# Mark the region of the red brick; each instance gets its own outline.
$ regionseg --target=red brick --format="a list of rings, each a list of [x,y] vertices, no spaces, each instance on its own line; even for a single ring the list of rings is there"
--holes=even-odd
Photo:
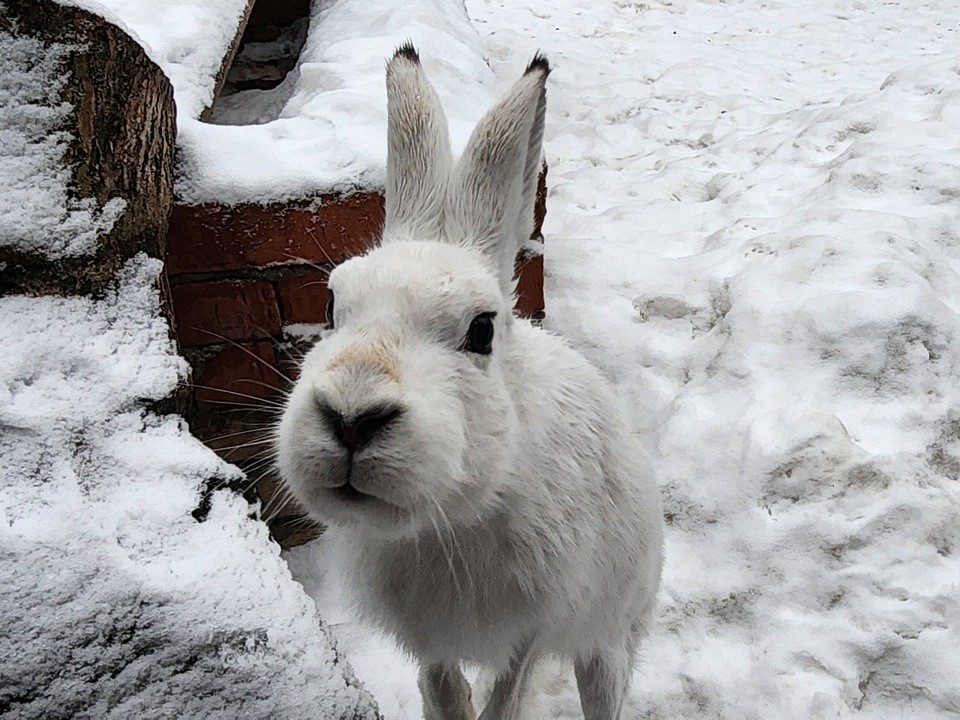
[[[546,182],[548,170],[548,165],[544,162],[541,167],[541,171],[538,179],[534,209],[534,230],[530,237],[535,238],[542,236],[542,226],[546,216],[547,210],[546,202],[548,190]]]
[[[378,193],[361,193],[351,196],[324,196],[311,203],[305,201],[264,205],[248,204],[230,207],[211,204],[173,207],[168,237],[167,268],[169,274],[239,269],[300,262],[318,263],[339,262],[367,250],[381,230],[384,216],[383,196]]]
[[[195,397],[200,402],[230,403],[241,405],[248,404],[262,406],[258,401],[272,398],[278,394],[281,379],[275,368],[275,357],[272,342],[256,342],[233,346],[227,346],[205,361],[196,383],[197,387]]]
[[[326,308],[329,296],[327,285],[327,273],[319,270],[312,270],[302,274],[282,279],[278,287],[284,323],[326,323]]]
[[[188,346],[219,343],[225,339],[242,340],[270,337],[280,332],[281,322],[275,294],[271,284],[262,280],[230,280],[185,284],[174,286],[172,292],[174,311],[179,339],[182,345]]]
[[[544,296],[543,255],[539,255],[521,260],[517,264],[518,283],[517,288],[517,299],[515,308],[523,317],[531,317],[536,313],[544,310],[545,304]]]
[[[380,193],[363,193],[341,198],[326,198],[318,213],[322,219],[325,243],[331,255],[328,262],[339,262],[367,250],[380,235],[385,217],[384,198]]]
[[[280,517],[295,515],[301,515],[305,512],[288,494],[283,492],[284,484],[282,480],[271,472],[262,472],[249,474],[253,477],[259,477],[254,487],[261,500],[264,510],[269,506],[273,515]]]
[[[279,369],[287,379],[294,383],[299,379],[300,373],[300,357],[295,355],[288,357],[281,355],[279,358]]]
[[[232,411],[224,412],[218,404],[213,411],[191,419],[191,431],[224,459],[235,464],[259,461],[269,451],[271,431],[276,423],[276,412],[272,409],[246,408],[241,412]],[[231,396],[233,403],[248,399]]]

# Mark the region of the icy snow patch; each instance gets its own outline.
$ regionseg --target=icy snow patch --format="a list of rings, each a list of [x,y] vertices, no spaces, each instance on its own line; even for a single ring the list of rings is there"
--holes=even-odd
[[[71,168],[63,163],[70,138],[62,127],[72,107],[61,99],[66,81],[62,68],[76,48],[58,42],[46,47],[38,40],[0,31],[0,245],[42,254],[53,260],[90,254],[96,250],[98,238],[109,232],[124,210],[125,201],[119,198],[110,199],[101,209],[93,198],[77,199],[71,195]]]
[[[160,308],[156,282],[162,263],[141,256],[128,263],[119,280],[101,299],[10,296],[0,299],[0,331],[5,341],[0,363],[0,580],[4,590],[0,608],[0,714],[26,718],[280,717],[289,718],[376,718],[374,705],[335,650],[311,602],[292,578],[263,524],[248,518],[248,504],[230,492],[215,492],[208,519],[200,524],[191,516],[207,479],[229,477],[235,473],[190,434],[181,418],[152,414],[143,405],[167,396],[185,374],[184,360],[176,356]]]

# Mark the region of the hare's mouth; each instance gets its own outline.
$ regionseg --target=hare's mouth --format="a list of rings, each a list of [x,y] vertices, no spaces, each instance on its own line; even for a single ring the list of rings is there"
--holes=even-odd
[[[356,506],[358,505],[371,506],[376,505],[391,508],[398,511],[401,509],[393,503],[384,499],[376,494],[359,489],[349,480],[342,484],[328,489],[337,499],[345,503]]]
[[[349,480],[341,485],[330,489],[339,497],[344,500],[356,502],[371,499],[375,499],[373,495],[359,491]]]

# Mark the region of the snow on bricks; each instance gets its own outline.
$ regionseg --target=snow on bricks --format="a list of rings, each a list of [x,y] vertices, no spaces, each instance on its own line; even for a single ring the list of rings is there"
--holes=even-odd
[[[171,220],[167,262],[170,275],[227,270],[238,270],[288,264],[340,262],[367,249],[383,223],[383,199],[379,193],[362,193],[346,197],[326,196],[318,200],[263,205],[249,204],[234,206],[212,204],[175,206]]]

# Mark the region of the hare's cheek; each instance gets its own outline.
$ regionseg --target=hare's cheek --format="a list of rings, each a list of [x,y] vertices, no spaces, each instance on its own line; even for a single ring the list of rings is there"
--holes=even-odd
[[[468,441],[465,425],[465,409],[455,387],[434,388],[417,399],[410,414],[410,439],[413,443],[420,462],[429,463],[432,469],[443,468],[448,471],[452,465],[457,463]]]
[[[281,440],[278,449],[278,465],[282,479],[292,489],[302,486],[306,486],[323,481],[324,477],[328,472],[329,460],[324,452],[318,447],[318,443],[310,441],[302,435],[296,436],[290,436]]]
[[[281,476],[290,487],[314,483],[329,484],[328,475],[335,470],[335,464],[338,454],[326,429],[320,421],[308,397],[295,393],[291,398],[290,404],[282,417],[278,428],[277,459]]]

